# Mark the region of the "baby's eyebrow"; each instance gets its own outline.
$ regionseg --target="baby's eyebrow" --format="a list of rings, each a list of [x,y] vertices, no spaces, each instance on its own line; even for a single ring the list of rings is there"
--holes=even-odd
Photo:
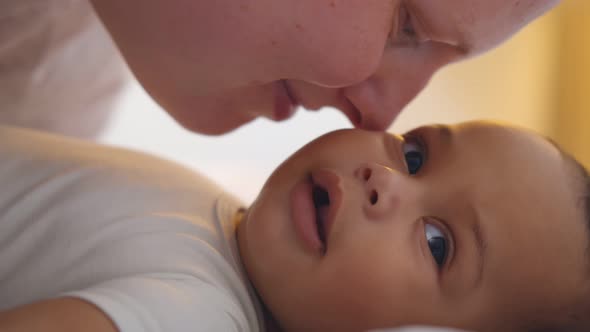
[[[483,278],[487,253],[488,243],[487,239],[486,234],[482,228],[481,222],[479,218],[476,213],[476,218],[471,228],[471,231],[474,237],[475,241],[476,248],[478,255],[477,269],[477,273],[474,284],[474,288],[478,286],[481,282]]]
[[[486,264],[489,253],[487,232],[485,226],[486,226],[482,217],[474,204],[470,203],[465,206],[465,208],[468,216],[464,223],[461,223],[466,240],[461,242],[467,243],[462,251],[474,251],[474,257],[471,253],[470,256],[469,261],[464,263],[469,265],[469,273],[470,277],[466,288],[472,289],[477,289],[481,284],[485,276]]]

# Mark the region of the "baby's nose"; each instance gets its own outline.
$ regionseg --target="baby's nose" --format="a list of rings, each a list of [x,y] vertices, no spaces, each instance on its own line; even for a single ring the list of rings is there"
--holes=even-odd
[[[375,163],[366,163],[355,169],[355,178],[362,182],[363,193],[361,205],[364,212],[370,219],[379,220],[392,217],[399,209],[399,207],[404,199],[404,192],[409,190],[410,185],[406,175],[386,166]]]

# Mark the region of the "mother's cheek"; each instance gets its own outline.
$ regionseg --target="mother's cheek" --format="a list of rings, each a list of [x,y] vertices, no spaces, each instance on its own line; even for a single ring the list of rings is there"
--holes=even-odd
[[[321,20],[317,22],[298,23],[290,41],[290,51],[286,56],[290,65],[291,75],[287,78],[305,81],[324,87],[336,88],[348,86],[364,81],[376,72],[380,66],[387,43],[391,24],[386,23],[389,18],[379,18],[379,23],[371,22],[370,19],[350,21],[344,17],[336,17],[332,20]]]

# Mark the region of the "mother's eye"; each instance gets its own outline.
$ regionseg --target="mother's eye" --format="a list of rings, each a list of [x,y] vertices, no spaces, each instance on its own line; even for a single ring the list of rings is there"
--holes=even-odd
[[[402,148],[408,172],[411,175],[417,174],[422,167],[425,161],[425,149],[423,143],[419,139],[412,137],[406,137],[402,144]]]
[[[415,27],[414,20],[411,14],[406,5],[401,4],[398,9],[396,23],[395,32],[393,36],[392,41],[395,45],[417,45],[419,42],[418,33]]]
[[[414,26],[412,18],[409,12],[405,6],[402,6],[399,11],[399,32],[402,33],[404,38],[411,39],[415,39],[417,34]]]
[[[449,241],[440,227],[426,222],[425,227],[425,234],[428,244],[430,250],[434,260],[439,268],[442,268],[445,264],[449,249]]]

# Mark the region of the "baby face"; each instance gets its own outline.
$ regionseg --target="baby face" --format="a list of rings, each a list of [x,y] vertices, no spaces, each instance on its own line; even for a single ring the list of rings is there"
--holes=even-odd
[[[402,136],[358,130],[346,130],[330,133],[308,144],[281,165],[269,179],[238,229],[240,251],[250,278],[263,300],[277,320],[287,331],[354,331],[419,323],[481,330],[508,330],[506,326],[533,313],[543,313],[568,304],[578,291],[584,276],[587,233],[580,201],[583,189],[576,168],[552,144],[535,134],[518,129],[482,122],[473,122],[454,126],[426,126]]]

